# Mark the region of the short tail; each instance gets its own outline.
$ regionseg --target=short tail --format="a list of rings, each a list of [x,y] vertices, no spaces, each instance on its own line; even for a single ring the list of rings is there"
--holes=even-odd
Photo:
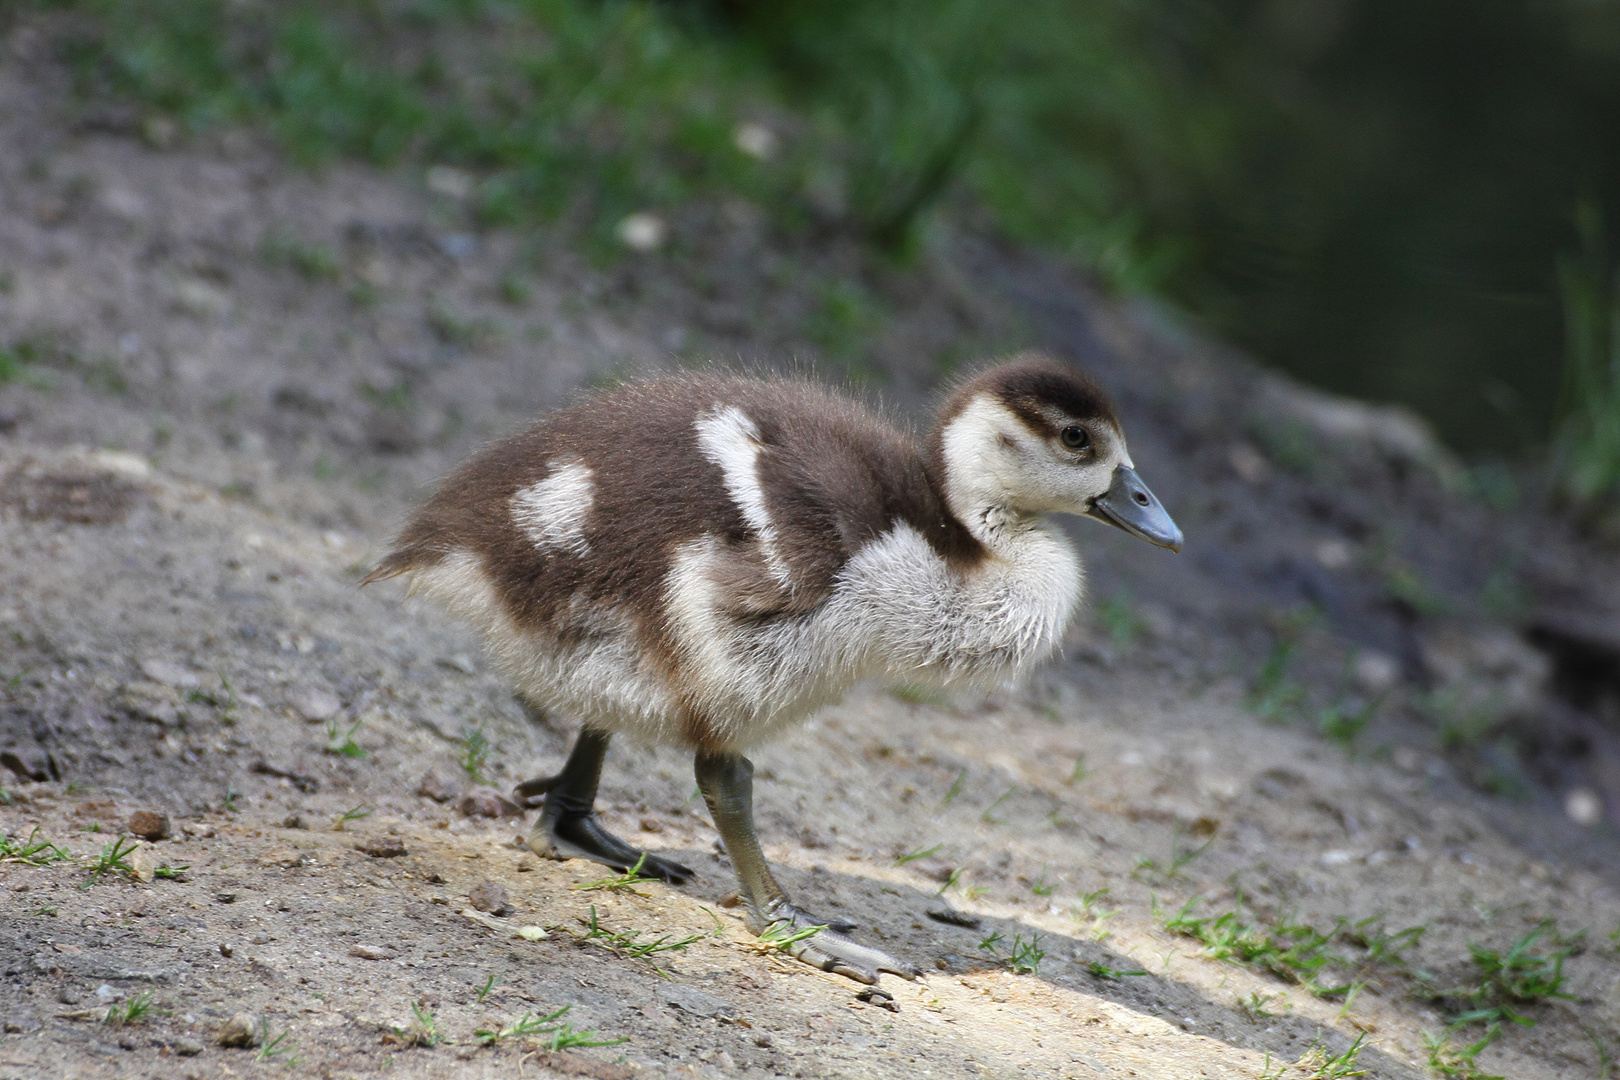
[[[363,578],[359,584],[363,587],[374,582],[399,576],[413,570],[420,564],[419,553],[406,550],[396,550],[385,557],[380,564]]]

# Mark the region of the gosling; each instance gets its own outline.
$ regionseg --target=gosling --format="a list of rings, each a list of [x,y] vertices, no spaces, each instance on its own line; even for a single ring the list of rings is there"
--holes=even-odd
[[[1096,384],[1048,357],[1028,354],[982,372],[949,396],[924,442],[847,398],[805,381],[693,375],[648,379],[591,396],[480,452],[450,476],[412,518],[368,582],[397,575],[482,633],[496,664],[533,706],[577,718],[584,726],[560,773],[518,784],[514,795],[541,810],[528,845],[552,859],[583,858],[680,884],[694,875],[682,864],[634,848],[605,829],[593,810],[604,756],[616,732],[693,751],[696,780],[737,875],[749,931],[783,942],[799,960],[871,985],[883,971],[915,979],[918,968],[851,938],[852,924],[820,919],[792,905],[764,859],[753,821],[751,749],[871,677],[950,687],[1001,684],[1053,653],[1083,596],[1083,564],[1049,513],[1089,516],[1175,552],[1183,534],[1136,473],[1116,411]]]

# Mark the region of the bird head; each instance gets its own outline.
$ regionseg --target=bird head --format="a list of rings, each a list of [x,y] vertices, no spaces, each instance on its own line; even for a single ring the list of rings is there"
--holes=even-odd
[[[942,409],[934,434],[935,452],[942,468],[945,495],[954,512],[973,528],[973,519],[998,514],[1024,516],[1055,512],[1088,516],[1175,552],[1182,548],[1183,534],[1135,470],[1119,420],[1105,394],[1089,379],[1045,356],[1025,356],[987,370],[959,388]]]

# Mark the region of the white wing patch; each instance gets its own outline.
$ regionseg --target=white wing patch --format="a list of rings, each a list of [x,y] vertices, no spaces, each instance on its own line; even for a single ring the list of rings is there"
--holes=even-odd
[[[591,469],[582,461],[559,459],[548,463],[549,475],[544,479],[515,493],[509,503],[514,522],[541,550],[557,550],[581,557],[589,553],[590,547],[584,536],[586,520],[594,504],[594,477]]]
[[[791,587],[790,572],[777,547],[777,535],[768,511],[758,473],[758,456],[762,446],[757,425],[737,406],[717,406],[714,410],[700,417],[695,423],[700,453],[722,470],[726,490],[758,538],[766,565],[773,578],[785,588]]]

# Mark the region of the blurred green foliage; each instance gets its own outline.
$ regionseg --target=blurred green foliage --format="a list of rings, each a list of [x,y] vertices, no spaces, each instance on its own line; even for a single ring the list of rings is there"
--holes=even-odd
[[[931,208],[945,199],[965,218],[1082,261],[1115,288],[1168,294],[1237,342],[1331,389],[1417,405],[1456,443],[1515,456],[1553,429],[1563,337],[1558,258],[1578,245],[1571,219],[1577,203],[1613,210],[1620,197],[1620,2],[1612,0],[1022,0],[365,0],[53,0],[94,17],[71,47],[83,92],[131,95],[192,131],[245,120],[264,124],[306,162],[346,153],[372,161],[457,165],[475,178],[471,203],[486,224],[567,218],[605,252],[625,214],[718,195],[755,201],[785,230],[848,228],[901,259],[916,247]],[[768,128],[765,140],[742,137],[747,124]]]
[[[1608,254],[1600,211],[1593,203],[1583,204],[1577,217],[1581,247],[1561,260],[1559,267],[1566,323],[1566,347],[1556,459],[1558,481],[1564,495],[1581,509],[1613,509],[1620,500],[1620,272]]]

